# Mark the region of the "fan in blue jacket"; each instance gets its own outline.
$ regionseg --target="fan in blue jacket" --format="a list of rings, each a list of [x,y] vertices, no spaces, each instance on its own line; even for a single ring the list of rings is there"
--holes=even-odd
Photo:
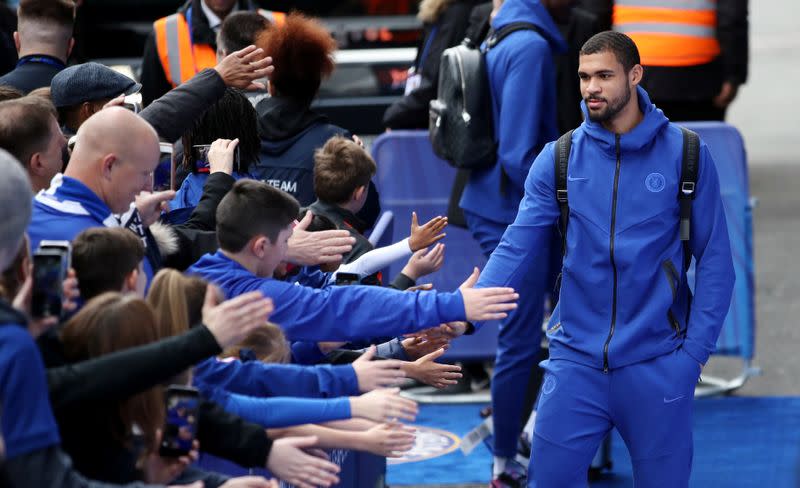
[[[42,240],[72,240],[83,230],[93,227],[127,227],[146,240],[147,256],[145,270],[149,281],[159,260],[158,252],[132,203],[140,192],[152,189],[154,170],[158,163],[160,151],[156,132],[146,121],[132,112],[117,106],[99,112],[87,120],[79,129],[78,139],[64,174],[55,176],[49,189],[38,194],[35,198],[31,222],[28,228],[32,250],[36,249]]]
[[[591,38],[581,49],[580,73],[585,121],[573,134],[567,179],[569,214],[559,302],[547,332],[550,343],[550,359],[542,364],[546,371],[540,393],[535,423],[529,486],[586,486],[586,471],[599,444],[613,426],[618,429],[632,456],[636,486],[688,486],[692,455],[692,396],[702,366],[712,353],[730,303],[735,276],[717,172],[707,146],[701,144],[688,247],[696,262],[694,297],[690,304],[687,278],[683,266],[683,247],[679,237],[679,193],[683,146],[682,133],[650,101],[645,91],[638,86],[643,72],[635,44],[624,34],[606,31]],[[490,260],[477,286],[521,286],[525,274],[544,269],[550,230],[560,215],[555,193],[554,144],[550,144],[539,154],[526,181],[526,193],[515,218]]]
[[[515,308],[516,295],[512,289],[502,288],[477,290],[472,287],[476,274],[456,292],[422,292],[408,293],[380,287],[364,286],[329,287],[322,289],[314,289],[277,280],[272,277],[279,264],[285,260],[299,206],[293,197],[262,182],[245,179],[236,182],[217,208],[217,235],[221,250],[204,256],[188,270],[219,286],[229,298],[251,291],[260,291],[274,300],[275,308],[269,317],[283,329],[288,340],[329,341],[342,341],[388,335],[399,336],[450,322],[500,319],[506,317],[506,312]],[[459,330],[462,334],[468,328],[464,324]]]
[[[507,226],[513,221],[524,192],[524,183],[536,155],[546,143],[558,138],[555,55],[565,52],[567,47],[556,24],[540,0],[505,0],[491,23],[492,28],[496,31],[512,23],[523,22],[534,24],[538,30],[524,29],[509,34],[488,51],[486,58],[497,147],[497,163],[488,168],[472,171],[460,202],[469,229],[487,257],[496,247]],[[530,273],[524,285],[528,298],[500,325],[494,373],[491,383],[494,431],[495,478],[503,471],[505,460],[515,456],[524,404],[523,399],[517,393],[527,382],[538,355],[543,315],[544,295],[552,289],[555,273]],[[543,241],[542,248],[552,250],[552,259],[558,259],[558,251],[549,241]]]

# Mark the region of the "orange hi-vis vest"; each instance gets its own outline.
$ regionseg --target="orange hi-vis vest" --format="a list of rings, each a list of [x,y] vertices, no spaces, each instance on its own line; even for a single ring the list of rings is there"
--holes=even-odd
[[[192,42],[189,25],[183,13],[176,13],[158,20],[153,24],[156,36],[156,47],[163,70],[170,84],[175,87],[187,81],[200,71],[204,69],[213,67],[217,64],[216,53],[213,47],[207,44],[196,44]],[[285,13],[258,9],[258,13],[265,17],[274,25],[282,25],[285,20]]]
[[[720,45],[716,35],[717,17],[717,0],[614,0],[612,23],[614,30],[627,34],[637,45],[643,65],[678,67],[699,65],[709,63],[720,54]]]

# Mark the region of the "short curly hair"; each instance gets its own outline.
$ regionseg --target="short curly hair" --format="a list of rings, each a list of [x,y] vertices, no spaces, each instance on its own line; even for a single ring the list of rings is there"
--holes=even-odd
[[[255,43],[273,58],[274,71],[269,80],[279,96],[285,96],[307,104],[311,102],[318,92],[322,79],[327,78],[333,71],[335,66],[333,54],[337,47],[336,42],[324,26],[318,21],[298,13],[293,12],[287,15],[283,25],[272,27],[261,34]]]
[[[622,33],[614,31],[605,31],[597,34],[592,37],[585,43],[580,50],[579,55],[589,55],[604,52],[610,52],[614,54],[627,74],[636,65],[641,63],[639,51],[634,41],[628,36]]]

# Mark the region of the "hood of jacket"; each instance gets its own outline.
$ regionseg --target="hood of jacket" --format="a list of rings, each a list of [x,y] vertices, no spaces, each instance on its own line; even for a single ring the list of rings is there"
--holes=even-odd
[[[259,102],[256,107],[259,135],[262,141],[262,150],[274,154],[281,154],[294,145],[303,135],[308,128],[319,123],[328,123],[328,118],[313,111],[307,106],[284,97],[270,97]]]
[[[549,44],[552,50],[558,54],[566,52],[568,47],[560,32],[558,27],[547,10],[539,0],[506,0],[501,7],[491,24],[494,30],[498,30],[504,26],[516,22],[527,22],[536,25],[539,29],[541,34]]]
[[[625,152],[632,151],[639,151],[655,141],[657,134],[666,128],[669,122],[666,116],[651,101],[646,91],[640,85],[637,89],[639,108],[644,116],[641,122],[629,132],[620,136],[620,149]],[[613,155],[616,150],[616,134],[604,128],[600,123],[591,121],[588,114],[588,109],[584,100],[580,104],[584,115],[583,130],[604,152]]]

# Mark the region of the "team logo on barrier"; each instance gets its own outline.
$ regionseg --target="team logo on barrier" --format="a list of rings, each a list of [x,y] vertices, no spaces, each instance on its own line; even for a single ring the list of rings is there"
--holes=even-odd
[[[645,184],[648,190],[655,193],[661,192],[666,186],[665,178],[662,174],[658,173],[651,173],[646,177]]]
[[[451,452],[457,449],[461,442],[459,437],[449,432],[442,430],[433,428],[418,426],[412,426],[417,429],[415,442],[413,447],[400,458],[387,458],[387,464],[391,465],[422,461],[442,456]]]

